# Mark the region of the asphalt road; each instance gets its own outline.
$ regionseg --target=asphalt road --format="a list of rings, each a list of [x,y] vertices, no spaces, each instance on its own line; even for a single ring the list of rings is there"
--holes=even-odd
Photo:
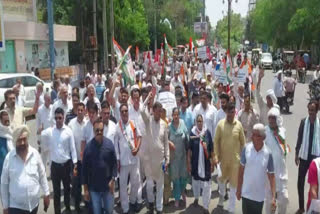
[[[299,83],[296,88],[294,102],[294,106],[291,106],[291,114],[283,115],[284,121],[284,126],[287,130],[287,142],[290,146],[292,151],[287,155],[287,165],[289,176],[288,189],[289,187],[289,206],[286,214],[293,214],[298,208],[297,181],[298,169],[294,162],[294,150],[296,142],[299,123],[301,119],[307,115],[307,110],[306,106],[308,101],[308,96],[307,92],[308,88],[308,83],[312,77],[312,72],[308,72],[307,82],[304,84]],[[192,205],[194,199],[192,195],[191,185],[187,185],[187,204],[183,207],[179,209],[174,209],[174,200],[172,197],[169,206],[164,207],[164,213],[185,213],[189,214],[197,213],[201,213],[202,211],[201,207],[195,208]],[[209,209],[210,213],[217,214],[223,214],[228,212],[216,208],[218,201],[217,183],[214,178],[212,185],[212,198]],[[268,89],[272,87],[272,82],[275,74],[269,70],[265,72],[265,76],[262,83],[262,90],[263,95]],[[242,213],[241,208],[241,202],[237,201],[236,204],[236,213]],[[35,133],[35,121],[29,121],[28,123],[32,131]],[[47,213],[53,214],[53,200],[51,200],[49,209]],[[34,134],[30,141],[31,145],[36,146],[36,139]],[[42,204],[43,202],[41,201],[38,214],[44,213]],[[115,213],[121,213],[120,206],[115,206]],[[306,183],[305,192],[305,199],[307,199],[307,191],[309,187]],[[140,213],[147,213],[146,205]],[[49,179],[50,189],[52,192],[52,184]],[[202,204],[201,198],[199,201],[200,207]],[[225,206],[226,208],[229,202],[225,202]],[[256,105],[253,106],[257,109]],[[294,76],[295,72],[293,72]]]

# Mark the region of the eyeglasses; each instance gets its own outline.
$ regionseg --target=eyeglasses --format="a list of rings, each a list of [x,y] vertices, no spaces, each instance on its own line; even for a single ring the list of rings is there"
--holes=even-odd
[[[96,133],[103,132],[103,129],[95,129],[95,131]]]

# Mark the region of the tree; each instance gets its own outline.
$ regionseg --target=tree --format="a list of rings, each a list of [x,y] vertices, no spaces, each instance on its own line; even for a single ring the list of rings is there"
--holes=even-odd
[[[243,36],[244,35],[245,23],[243,17],[242,19],[240,14],[231,13],[231,21],[230,42],[230,49],[231,55],[235,55],[237,52],[239,48],[240,44],[242,44]],[[228,16],[224,16],[223,19],[218,21],[215,32],[216,36],[218,40],[222,45],[223,47],[227,48],[228,44]]]

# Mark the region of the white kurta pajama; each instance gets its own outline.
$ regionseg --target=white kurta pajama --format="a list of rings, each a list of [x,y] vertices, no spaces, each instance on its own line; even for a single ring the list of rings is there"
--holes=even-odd
[[[146,139],[153,139],[146,145],[146,155],[148,160],[145,164],[145,172],[147,179],[147,196],[149,203],[154,203],[154,195],[153,190],[154,180],[156,183],[156,192],[157,190],[156,199],[156,207],[157,211],[162,211],[163,207],[163,200],[164,178],[164,174],[162,168],[163,163],[169,164],[169,152],[168,133],[167,124],[162,120],[156,122],[153,116],[150,115],[147,109],[147,106],[143,106],[143,110],[141,111],[141,115],[145,124],[146,128]]]
[[[286,157],[284,151],[277,140],[269,126],[266,126],[266,136],[265,143],[269,150],[270,150],[273,157],[276,187],[277,203],[277,209],[279,214],[285,214],[289,200],[288,199],[288,173],[286,165]],[[265,202],[265,206],[266,214],[271,214],[271,203],[272,197],[271,192],[270,185],[271,184],[267,183],[267,187]],[[282,126],[279,129],[279,135],[285,140],[285,130]]]
[[[120,163],[120,197],[122,209],[125,214],[129,211],[129,199],[131,204],[135,204],[136,202],[141,203],[138,199],[138,192],[141,184],[140,175],[139,157],[137,155],[135,156],[132,155],[132,149],[135,148],[134,136],[141,137],[140,131],[136,126],[133,121],[128,121],[125,125],[121,119],[116,127],[115,140],[114,144],[117,157],[117,159]],[[127,190],[128,184],[128,179],[130,175],[130,181],[131,187],[130,194],[130,198],[128,198],[128,194]],[[135,129],[133,130],[130,123],[134,125]]]

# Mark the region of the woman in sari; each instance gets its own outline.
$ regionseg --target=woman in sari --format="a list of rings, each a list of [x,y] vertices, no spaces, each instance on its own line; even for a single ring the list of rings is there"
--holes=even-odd
[[[188,131],[183,121],[179,118],[180,113],[178,108],[174,108],[172,112],[172,117],[173,119],[169,126],[169,142],[171,150],[171,156],[170,160],[169,173],[171,180],[173,183],[173,193],[175,200],[175,207],[179,207],[179,201],[182,195],[183,202],[186,202],[185,188],[186,188],[188,174],[186,164],[187,166],[186,156],[187,152],[189,135],[188,136]]]
[[[204,123],[203,118],[201,114],[196,116],[196,125],[192,128],[190,136],[189,148],[188,153],[188,172],[191,173],[192,179],[192,183],[193,193],[195,198],[194,203],[195,206],[198,206],[198,200],[200,196],[201,189],[202,187],[203,206],[206,211],[204,212],[209,214],[209,203],[211,199],[211,174],[213,171],[214,167],[212,163],[212,159],[213,145],[212,138],[210,133],[207,129]]]

